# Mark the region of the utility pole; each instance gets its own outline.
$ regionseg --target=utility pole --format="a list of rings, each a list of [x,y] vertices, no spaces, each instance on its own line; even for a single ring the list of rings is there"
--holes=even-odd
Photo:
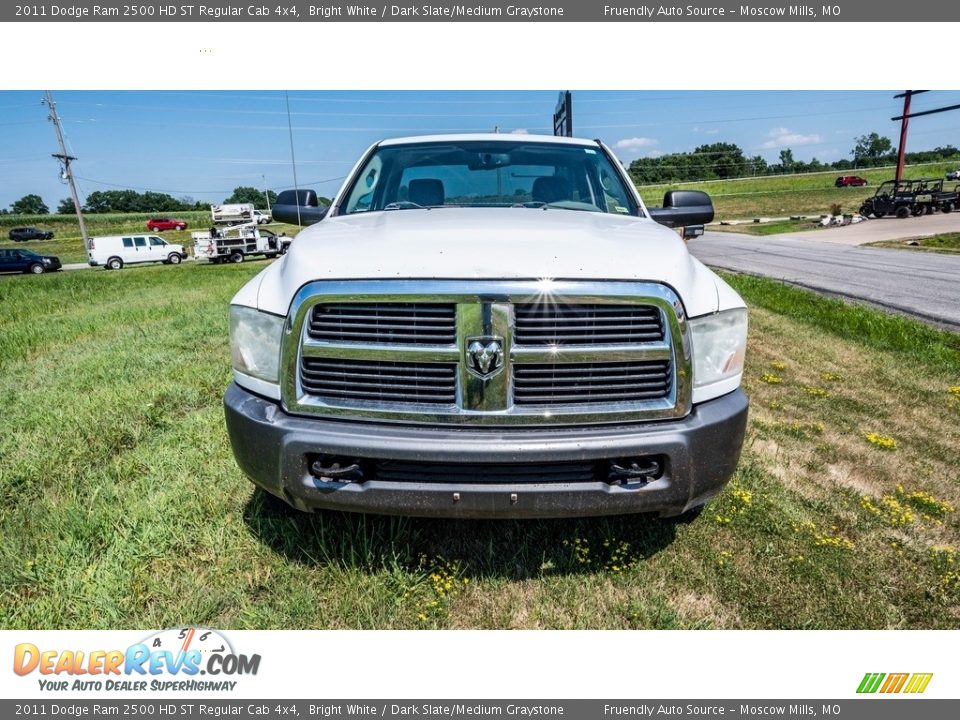
[[[903,98],[904,101],[899,140],[898,151],[897,166],[895,180],[898,184],[902,179],[905,160],[905,155],[911,104],[911,98],[914,95],[925,91],[915,91],[907,90],[901,95],[895,96],[895,99]]]
[[[78,195],[71,166],[71,162],[77,159],[67,153],[62,130],[61,122],[56,110],[56,106],[51,92],[49,90],[45,92],[44,103],[49,107],[49,114],[48,119],[53,123],[57,137],[60,153],[51,155],[58,160],[62,167],[62,177],[68,181],[85,249],[88,247],[89,238]]]
[[[264,186],[264,192],[266,203],[268,214],[271,210],[269,195],[269,191],[266,183],[265,174],[262,174],[262,178]]]
[[[908,123],[909,119],[913,117],[919,117],[943,112],[952,111],[960,109],[960,104],[952,105],[914,113],[910,113],[911,100],[911,96],[927,92],[926,90],[908,90],[902,94],[894,96],[895,99],[904,98],[904,106],[903,115],[891,118],[892,121],[901,120],[901,128],[896,179],[898,183],[902,178],[902,174],[904,163]]]

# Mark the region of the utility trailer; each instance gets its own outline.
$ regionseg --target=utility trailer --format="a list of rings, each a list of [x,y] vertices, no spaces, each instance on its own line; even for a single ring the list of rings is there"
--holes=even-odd
[[[212,227],[208,230],[191,233],[194,244],[194,255],[196,259],[207,259],[214,263],[230,262],[235,263],[243,262],[246,257],[261,256],[272,258],[285,253],[291,239],[283,235],[278,235],[268,230],[257,229],[257,223],[253,221],[240,225],[233,225],[225,227]]]

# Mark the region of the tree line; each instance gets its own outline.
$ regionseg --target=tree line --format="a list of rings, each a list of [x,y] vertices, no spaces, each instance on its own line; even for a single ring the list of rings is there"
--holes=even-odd
[[[130,190],[107,190],[88,193],[82,208],[82,212],[92,214],[117,213],[141,213],[164,214],[207,209],[209,204],[187,197],[176,198],[168,194],[148,191],[142,192]],[[277,194],[272,190],[268,190],[266,194],[257,188],[246,186],[238,186],[229,197],[224,199],[222,203],[249,203],[259,208],[264,208],[268,200],[271,207],[276,203]],[[50,209],[39,194],[28,194],[12,203],[9,210],[0,209],[0,214],[46,215],[50,213]],[[56,212],[60,214],[73,214],[75,210],[72,199],[67,197],[57,205]]]
[[[637,184],[728,179],[756,176],[803,173],[836,170],[843,171],[890,165],[896,163],[896,153],[889,138],[872,133],[855,138],[855,146],[851,151],[852,159],[842,159],[828,164],[813,158],[807,162],[794,159],[792,148],[780,150],[778,162],[769,163],[760,155],[748,157],[740,147],[732,143],[720,142],[698,146],[693,152],[672,153],[654,158],[641,158],[629,163],[628,172]],[[932,150],[906,153],[906,163],[936,162],[960,156],[960,150],[950,144]]]

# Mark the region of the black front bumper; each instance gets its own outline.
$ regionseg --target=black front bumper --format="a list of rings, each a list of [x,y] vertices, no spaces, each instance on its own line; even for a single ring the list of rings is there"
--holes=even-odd
[[[721,490],[735,470],[745,432],[748,402],[741,390],[695,406],[686,419],[626,425],[495,429],[412,426],[299,417],[285,414],[277,402],[257,396],[232,383],[224,399],[227,426],[237,463],[256,484],[301,510],[321,508],[399,515],[465,517],[560,517],[652,512],[668,517],[702,505]],[[397,460],[447,464],[456,468],[459,479],[465,469],[496,463],[546,463],[656,455],[665,458],[663,475],[645,483],[615,484],[606,481],[556,482],[438,482],[435,476],[428,482],[391,482],[374,479],[348,482],[321,481],[310,472],[310,462],[321,454],[368,460]]]

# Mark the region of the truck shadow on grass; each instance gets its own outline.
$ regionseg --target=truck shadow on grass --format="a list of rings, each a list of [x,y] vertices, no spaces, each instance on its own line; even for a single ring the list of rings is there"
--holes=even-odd
[[[259,489],[253,492],[244,509],[244,521],[257,539],[292,562],[314,566],[331,566],[373,572],[396,570],[415,572],[437,564],[454,565],[465,575],[515,580],[534,578],[549,574],[584,574],[641,563],[669,546],[675,540],[677,523],[648,515],[539,520],[469,520],[414,518],[357,514],[323,510],[310,514],[297,511]]]

